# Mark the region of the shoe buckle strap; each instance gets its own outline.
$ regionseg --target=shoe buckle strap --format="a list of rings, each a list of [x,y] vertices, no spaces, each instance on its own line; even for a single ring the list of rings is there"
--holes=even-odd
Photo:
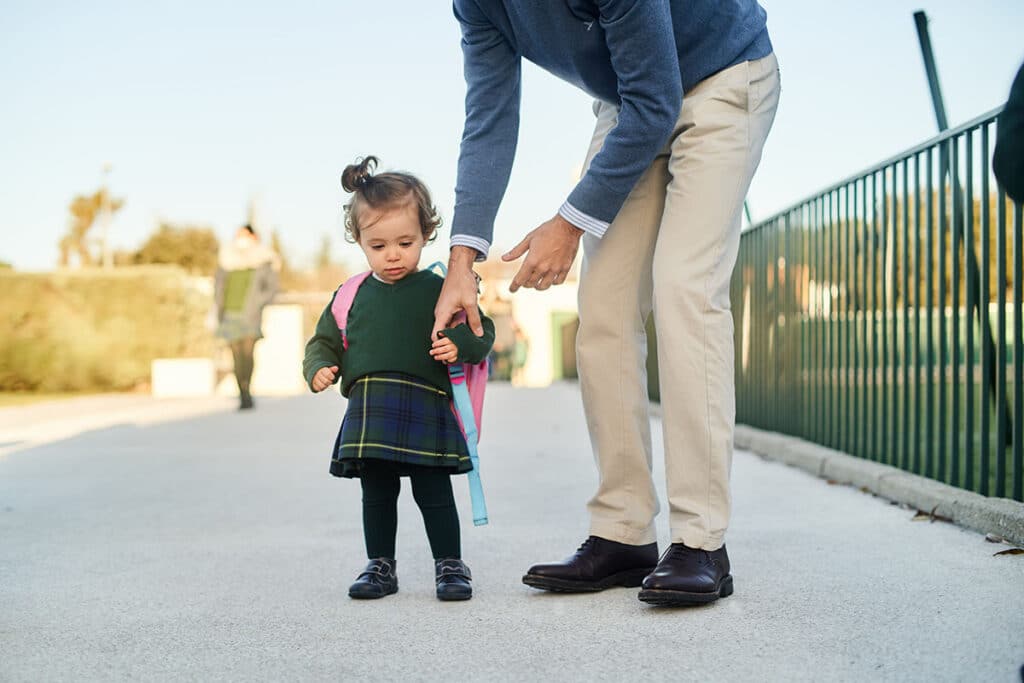
[[[444,577],[449,576],[453,576],[463,578],[467,580],[472,580],[471,574],[469,568],[464,565],[444,564],[437,569],[437,579],[439,580]]]
[[[393,567],[385,562],[380,562],[369,565],[360,576],[375,575],[381,576],[383,578],[388,578],[393,576]]]

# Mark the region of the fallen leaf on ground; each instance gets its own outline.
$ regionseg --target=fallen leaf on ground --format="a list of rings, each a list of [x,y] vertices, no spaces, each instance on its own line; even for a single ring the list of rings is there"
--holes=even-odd
[[[950,518],[942,515],[937,514],[936,511],[938,509],[938,505],[934,506],[929,514],[930,519],[931,523],[937,520],[946,522],[950,522],[954,521]]]
[[[1020,555],[1024,554],[1024,549],[1018,548],[1012,548],[1010,549],[1004,550],[996,553],[992,556],[1011,555]]]

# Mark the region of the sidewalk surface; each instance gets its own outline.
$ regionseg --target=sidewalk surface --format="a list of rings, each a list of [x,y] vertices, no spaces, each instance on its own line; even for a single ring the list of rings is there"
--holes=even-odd
[[[913,513],[849,487],[832,486],[801,471],[738,452],[733,467],[734,516],[728,542],[737,592],[707,608],[654,609],[637,601],[635,588],[585,595],[545,594],[520,584],[528,565],[569,555],[587,534],[584,505],[596,482],[576,386],[569,383],[542,390],[515,390],[499,383],[489,389],[482,443],[483,475],[492,523],[475,529],[470,522],[465,478],[456,479],[466,560],[474,572],[476,597],[468,603],[439,603],[433,596],[433,567],[419,515],[406,485],[400,504],[398,559],[400,593],[380,601],[351,601],[345,589],[364,564],[358,482],[328,476],[329,452],[345,402],[336,394],[259,401],[255,412],[237,414],[226,400],[161,402],[140,398],[81,400],[75,410],[31,406],[0,411],[0,680],[353,680],[359,678],[406,680],[921,680],[1019,681],[1024,657],[1024,555],[993,556],[1005,548],[947,523],[912,522]],[[662,544],[668,539],[664,519],[659,518]]]

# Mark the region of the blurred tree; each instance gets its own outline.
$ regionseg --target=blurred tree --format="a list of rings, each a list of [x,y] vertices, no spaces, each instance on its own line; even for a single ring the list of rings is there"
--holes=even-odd
[[[4,261],[0,261],[0,270],[12,270],[14,266],[10,263]]]
[[[90,247],[88,234],[105,208],[111,216],[123,207],[125,200],[111,197],[105,187],[89,195],[78,195],[73,198],[69,206],[70,217],[67,234],[59,241],[60,257],[60,266],[65,267],[70,265],[71,255],[78,255],[79,265],[88,266],[93,265],[97,260]]]
[[[290,271],[290,265],[289,260],[278,231],[274,230],[271,234],[271,247],[279,256],[281,264],[281,272],[285,273]]]
[[[324,270],[331,266],[332,262],[332,242],[329,234],[325,233],[322,237],[320,247],[317,253],[315,261],[315,268],[318,270]]]
[[[325,232],[322,236],[319,248],[315,255],[313,271],[309,274],[307,287],[317,291],[328,291],[334,289],[348,277],[348,272],[347,268],[333,260],[333,244],[331,236]]]
[[[163,222],[134,255],[134,264],[177,264],[193,274],[212,275],[216,269],[219,246],[215,233],[210,228],[194,226],[177,226]]]
[[[278,231],[274,230],[271,234],[271,247],[278,255],[280,259],[279,285],[283,291],[299,291],[307,289],[306,282],[306,278],[302,272],[295,270],[292,266]]]
[[[120,267],[136,265],[136,260],[137,252],[129,249],[115,249],[112,254],[112,259],[114,267]]]

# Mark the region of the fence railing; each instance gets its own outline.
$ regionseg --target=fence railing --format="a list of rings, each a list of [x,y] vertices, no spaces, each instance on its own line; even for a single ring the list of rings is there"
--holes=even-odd
[[[987,495],[1024,500],[1024,252],[1021,204],[1010,202],[991,174],[990,161],[995,140],[995,110],[839,183],[751,228],[743,235],[731,292],[736,328],[737,422],[789,434]]]

